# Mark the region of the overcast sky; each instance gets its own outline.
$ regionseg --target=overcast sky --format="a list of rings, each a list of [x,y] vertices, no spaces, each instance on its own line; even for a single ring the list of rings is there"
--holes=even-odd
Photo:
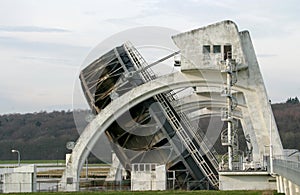
[[[200,0],[187,0],[183,1],[175,0],[111,0],[107,1],[93,0],[42,0],[0,0],[0,113],[17,113],[46,111],[66,109],[72,109],[72,98],[74,82],[78,80],[78,73],[85,58],[96,45],[105,39],[119,32],[136,27],[147,26],[160,26],[174,29],[183,32],[222,20],[229,19],[235,21],[238,25],[240,30],[249,30],[252,38],[270,99],[274,102],[283,102],[289,97],[300,96],[300,64],[299,60],[300,54],[300,6],[299,1],[293,0],[268,1]]]

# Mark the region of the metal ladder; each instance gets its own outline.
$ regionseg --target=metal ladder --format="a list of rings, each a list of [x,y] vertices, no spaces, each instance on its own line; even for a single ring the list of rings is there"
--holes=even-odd
[[[169,119],[170,123],[185,146],[195,161],[202,171],[207,177],[211,184],[216,187],[218,186],[218,179],[210,167],[204,159],[200,153],[199,149],[197,148],[187,133],[180,122],[177,118],[173,111],[170,107],[168,103],[166,102],[166,98],[161,94],[160,94],[156,96],[156,98],[161,105],[165,111],[167,116],[167,119]]]
[[[196,140],[204,153],[205,153],[208,158],[216,170],[218,170],[218,167],[219,163],[216,158],[217,154],[218,155],[216,151],[213,146],[204,134],[202,130],[200,129],[196,130],[194,126],[192,125],[187,117],[183,112],[179,112],[178,115],[179,115],[181,120],[186,127],[190,130],[191,130],[197,139]]]
[[[199,150],[195,145],[187,133],[171,108],[167,101],[171,102],[176,99],[176,93],[173,91],[168,92],[170,93],[159,94],[154,97],[160,104],[165,112],[168,120],[175,131],[198,166],[206,176],[210,182],[212,186],[218,188],[218,177],[214,173],[211,168],[202,156]],[[201,149],[205,154],[217,171],[218,163],[215,157],[211,152],[208,146],[212,146],[208,142],[204,135],[200,135],[190,123],[190,122],[184,113],[180,112],[179,115],[183,123],[188,129],[192,130],[193,134],[198,138],[197,141],[198,142],[203,140],[204,143],[198,143]],[[124,46],[128,53],[129,53],[132,60],[139,69],[147,66],[147,63],[141,55],[130,43],[126,43]],[[156,77],[152,70],[149,67],[146,71],[142,71],[141,73],[144,83],[150,81],[156,78]],[[210,147],[211,149],[214,147]],[[214,149],[215,155],[216,153]]]
[[[181,112],[177,112],[181,120],[180,121],[186,126],[188,130],[190,130],[192,134],[196,136],[196,140],[204,153],[205,153],[212,164],[217,171],[218,169],[219,163],[216,158],[218,154],[214,148],[201,129],[196,130],[194,126],[193,126],[188,118],[185,113]],[[131,55],[130,55],[134,61],[138,68],[143,68],[147,66],[147,63],[141,55],[131,44],[131,43],[127,42],[125,45],[126,49]],[[151,81],[152,80],[156,78],[156,76],[154,72],[150,68],[146,70],[148,71],[143,71],[141,72],[143,76],[145,82]],[[175,91],[171,90],[171,91],[167,93],[163,93],[169,102],[173,102],[175,100],[179,99],[177,96]]]
[[[200,128],[196,129],[195,128],[191,123],[187,116],[184,112],[179,111],[177,113],[179,116],[184,125],[186,126],[188,130],[190,130],[193,135],[196,136],[197,139],[196,140],[204,153],[205,153],[212,164],[217,171],[219,163],[216,158],[216,157],[218,154],[211,143],[210,142],[204,134],[202,130]],[[177,95],[173,90],[166,95],[166,97],[170,103],[171,102],[179,99],[177,96]]]

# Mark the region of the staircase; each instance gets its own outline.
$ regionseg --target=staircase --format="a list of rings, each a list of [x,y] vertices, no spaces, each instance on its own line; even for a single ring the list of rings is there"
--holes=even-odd
[[[224,107],[221,111],[221,120],[228,123],[227,124],[228,128],[227,128],[221,132],[221,142],[223,146],[227,146],[228,148],[228,168],[229,170],[233,170],[233,162],[236,157],[238,157],[238,142],[237,129],[234,127],[237,125],[236,121],[233,116],[233,112],[237,106],[237,100],[232,94],[232,86],[234,86],[237,82],[237,65],[236,61],[232,58],[232,53],[230,52],[228,53],[227,54],[227,59],[223,61],[220,62],[220,69],[221,73],[226,73],[226,81],[224,89],[221,92],[221,96],[226,97],[227,103],[226,107]]]
[[[164,111],[166,118],[171,125],[173,129],[176,133],[187,150],[192,157],[194,161],[201,170],[204,175],[205,175],[212,186],[217,189],[219,181],[218,180],[218,176],[216,175],[218,168],[218,162],[216,159],[216,152],[205,136],[201,130],[196,130],[191,124],[189,120],[185,114],[181,112],[177,113],[173,108],[170,103],[176,99],[176,94],[174,91],[170,91],[170,92],[159,94],[154,97],[155,100],[160,103],[161,106]],[[129,42],[124,45],[126,51],[130,54],[131,59],[136,66],[137,70],[145,69],[139,72],[144,82],[148,82],[155,79],[156,77],[153,71],[149,68],[147,68],[147,64],[141,55]],[[193,139],[195,135],[195,139]],[[205,160],[204,155],[206,158]]]

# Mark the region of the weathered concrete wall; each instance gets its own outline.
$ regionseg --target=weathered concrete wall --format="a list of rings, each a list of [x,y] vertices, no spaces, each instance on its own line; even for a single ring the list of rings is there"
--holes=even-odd
[[[120,161],[117,157],[115,153],[112,153],[112,162],[109,173],[106,179],[104,180],[107,181],[122,181],[123,178],[121,177],[126,177],[126,172],[122,165],[121,165]]]
[[[166,170],[165,165],[159,165],[159,166],[152,164],[134,164],[133,169],[131,173],[131,190],[134,191],[139,191],[158,190],[166,190]],[[139,166],[138,171],[134,166],[135,166]],[[155,168],[155,170],[153,170],[153,165]],[[139,168],[144,167],[143,170]]]
[[[36,190],[36,169],[35,165],[30,165],[28,166],[24,166],[13,169],[15,170],[11,173],[6,173],[4,174],[3,183],[3,191],[4,193],[23,192],[35,192]]]
[[[224,173],[224,172],[219,174],[220,184],[220,190],[275,190],[276,188],[276,178],[272,177],[266,172],[230,172]]]
[[[300,193],[300,186],[296,184],[290,180],[280,175],[278,175],[276,176],[277,186],[277,192],[279,193],[283,193],[287,195],[299,195]]]
[[[176,35],[172,37],[176,45],[180,48],[181,52],[181,70],[202,69],[214,69],[218,70],[219,68],[218,63],[223,60],[224,52],[224,46],[228,45],[232,45],[232,58],[237,60],[240,63],[244,63],[244,59],[242,53],[241,43],[238,30],[236,24],[231,21],[225,21],[221,22],[187,32]],[[221,52],[214,52],[214,46],[220,46]],[[210,46],[210,52],[206,53],[203,46]]]
[[[220,61],[224,59],[225,52],[223,47],[230,45],[232,50],[232,59],[235,59],[237,63],[237,84],[241,88],[237,91],[239,94],[239,103],[245,104],[241,109],[243,117],[240,119],[243,126],[244,134],[250,136],[253,148],[253,160],[257,163],[262,163],[262,156],[264,155],[265,147],[270,144],[270,135],[272,138],[273,152],[275,156],[283,156],[283,149],[275,120],[270,106],[269,101],[263,80],[256,57],[250,36],[248,31],[239,32],[237,26],[231,21],[224,21],[212,25],[179,34],[172,37],[175,43],[181,51],[181,69],[183,73],[190,72],[197,73],[206,79],[207,88],[201,88],[197,87],[197,95],[210,94],[216,96],[217,89],[212,84],[216,82],[225,83],[226,79],[225,74],[220,72]],[[221,52],[214,52],[214,46],[220,46]],[[209,47],[210,51],[205,53],[205,47]],[[272,130],[272,135],[269,132],[270,127]],[[221,83],[218,88],[223,88]],[[215,74],[219,71],[219,75]],[[233,87],[235,91],[237,89]]]

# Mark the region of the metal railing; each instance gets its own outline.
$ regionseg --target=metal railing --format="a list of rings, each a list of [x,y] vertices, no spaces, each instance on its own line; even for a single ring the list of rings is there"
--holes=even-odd
[[[273,169],[275,173],[280,175],[290,180],[294,183],[298,185],[300,185],[300,179],[299,181],[300,175],[300,162],[298,161],[293,161],[281,159],[274,158],[276,159],[273,159]]]
[[[287,160],[279,159],[273,159],[274,167],[275,165],[278,166],[284,167],[289,169],[293,169],[297,172],[299,173],[299,179],[300,177],[300,162]]]
[[[196,163],[202,171],[213,186],[218,187],[218,177],[214,173],[212,169],[217,170],[218,164],[215,155],[211,152],[212,146],[208,144],[208,140],[204,136],[200,137],[200,135],[192,126],[187,118],[184,113],[180,113],[180,120],[176,115],[173,110],[170,106],[168,102],[170,102],[176,99],[176,94],[171,89],[170,93],[159,94],[154,97],[161,105],[165,112],[167,120],[168,120],[175,131],[193,158]],[[143,57],[140,54],[134,47],[127,43],[124,45],[126,50],[130,54],[129,56],[134,63],[138,69],[145,68],[147,64]],[[208,163],[204,159],[201,154],[197,146],[195,145],[190,137],[183,127],[182,122],[186,126],[191,133],[197,137],[197,142],[202,141],[199,145],[201,149],[206,155],[211,163],[212,163],[213,167],[210,167]],[[152,70],[149,68],[144,71],[141,71],[140,73],[144,82],[150,81],[156,78],[156,77]]]

